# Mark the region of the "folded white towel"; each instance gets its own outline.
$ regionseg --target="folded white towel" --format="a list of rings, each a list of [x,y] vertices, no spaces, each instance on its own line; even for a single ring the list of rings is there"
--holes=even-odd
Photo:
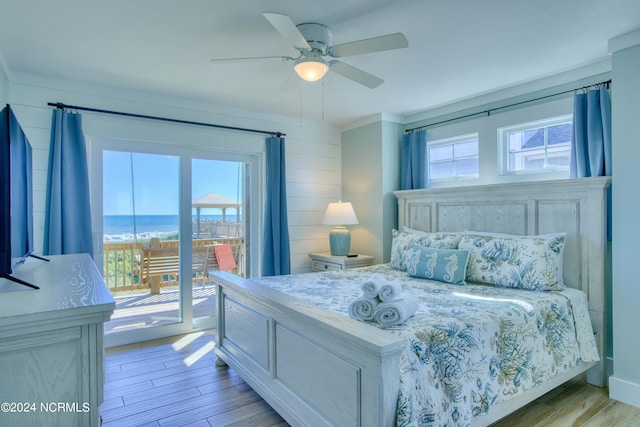
[[[418,307],[418,302],[417,298],[411,295],[405,294],[403,298],[401,299],[389,302],[382,302],[375,307],[372,319],[382,326],[392,326],[402,324],[410,317],[414,315]]]
[[[364,320],[368,321],[373,319],[374,310],[381,301],[376,297],[369,297],[362,295],[357,298],[353,300],[349,306],[349,316],[355,319],[360,320]]]
[[[398,283],[391,282],[387,281],[387,282],[383,284],[380,288],[378,292],[378,296],[382,302],[388,302],[403,298],[403,293],[402,286]]]
[[[373,298],[378,296],[379,291],[382,285],[387,283],[386,278],[382,274],[378,273],[374,273],[369,279],[362,283],[361,288],[362,291],[365,296]]]

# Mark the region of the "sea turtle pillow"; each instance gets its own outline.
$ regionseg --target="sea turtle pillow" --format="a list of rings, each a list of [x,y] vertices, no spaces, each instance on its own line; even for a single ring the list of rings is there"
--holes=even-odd
[[[458,249],[464,249],[469,251],[469,259],[466,277],[468,281],[479,282],[505,287],[535,290],[561,290],[565,288],[562,276],[563,252],[566,234],[562,233],[528,236],[475,232],[464,232],[458,245]]]

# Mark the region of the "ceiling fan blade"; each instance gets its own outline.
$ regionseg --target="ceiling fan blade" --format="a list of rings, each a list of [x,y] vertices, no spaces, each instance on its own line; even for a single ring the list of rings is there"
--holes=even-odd
[[[408,47],[408,42],[403,33],[395,33],[387,35],[336,45],[331,48],[329,54],[334,57],[342,57],[374,52],[397,49]]]
[[[310,50],[311,48],[292,20],[286,15],[282,14],[265,12],[263,15],[283,37],[289,41],[296,49]]]
[[[334,60],[329,62],[331,71],[367,87],[372,89],[381,85],[385,81],[360,69],[339,61]]]
[[[244,61],[258,60],[279,59],[285,61],[295,60],[296,58],[285,56],[261,56],[257,57],[242,57],[230,58],[210,59],[210,62],[217,63],[235,62]]]

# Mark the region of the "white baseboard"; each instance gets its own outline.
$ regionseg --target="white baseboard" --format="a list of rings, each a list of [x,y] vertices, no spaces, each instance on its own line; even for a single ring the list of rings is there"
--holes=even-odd
[[[622,379],[611,376],[609,379],[609,394],[610,398],[640,408],[640,384],[632,383]]]

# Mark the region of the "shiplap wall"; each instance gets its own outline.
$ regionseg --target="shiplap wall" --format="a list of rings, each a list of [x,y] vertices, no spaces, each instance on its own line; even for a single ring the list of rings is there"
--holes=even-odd
[[[232,126],[279,131],[286,132],[287,189],[291,248],[292,273],[311,271],[308,252],[328,250],[328,227],[320,224],[327,202],[341,199],[341,138],[339,129],[318,121],[302,121],[298,118],[278,116],[267,113],[243,110],[181,99],[163,97],[159,95],[44,78],[28,75],[14,75],[9,83],[7,101],[11,104],[33,147],[34,181],[34,221],[36,252],[42,251],[46,179],[51,120],[51,107],[46,106],[48,102],[62,102],[66,104]],[[91,138],[124,138],[139,141],[187,145],[200,149],[226,151],[239,150],[244,153],[264,153],[264,135],[231,132],[195,126],[166,124],[150,120],[125,118],[83,112],[83,131]],[[180,141],[169,141],[167,135],[180,135]]]

